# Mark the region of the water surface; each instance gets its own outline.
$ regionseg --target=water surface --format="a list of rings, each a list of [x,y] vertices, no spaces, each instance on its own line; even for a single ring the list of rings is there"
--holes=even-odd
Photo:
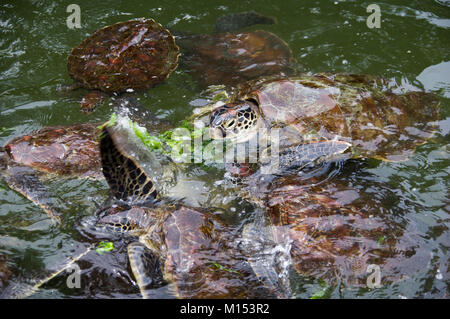
[[[213,30],[216,18],[225,13],[253,10],[278,18],[277,25],[247,28],[252,31],[261,28],[273,32],[289,44],[298,63],[308,72],[328,71],[365,73],[394,78],[400,83],[414,85],[435,91],[441,101],[437,133],[429,143],[418,147],[417,152],[406,162],[394,163],[369,160],[344,162],[339,178],[349,180],[361,190],[373,193],[383,212],[394,214],[396,220],[417,237],[417,249],[426,261],[422,270],[399,283],[376,289],[331,289],[330,297],[449,298],[449,214],[450,210],[449,191],[450,89],[449,65],[450,61],[450,1],[404,1],[375,2],[381,7],[381,29],[369,29],[366,24],[368,1],[191,1],[166,1],[162,3],[131,1],[122,2],[110,1],[95,2],[78,0],[81,11],[81,29],[69,29],[66,24],[68,2],[36,1],[3,1],[0,7],[0,144],[48,125],[67,125],[80,122],[100,122],[108,120],[111,110],[104,106],[87,117],[79,111],[79,101],[86,91],[79,90],[63,94],[56,92],[57,86],[71,83],[66,66],[66,59],[71,49],[98,28],[134,18],[151,17],[169,28],[207,34]],[[25,282],[40,276],[87,247],[92,239],[80,230],[80,220],[93,214],[95,210],[94,202],[102,202],[108,195],[107,185],[103,181],[55,180],[49,184],[64,215],[65,222],[62,227],[55,227],[40,209],[12,190],[1,179],[0,184],[0,253],[6,255],[14,272],[11,284]],[[69,289],[66,285],[67,274],[56,277],[31,297],[38,298],[121,297],[140,298],[127,264],[125,244],[117,240],[114,252],[102,255],[90,254],[79,263],[84,278],[82,289]],[[159,118],[178,123],[196,107],[206,104],[205,96],[183,69],[177,69],[164,84],[136,96],[140,102]],[[317,280],[291,273],[291,281],[294,297],[308,298],[322,288]],[[239,225],[252,216],[252,207],[237,198],[230,198],[233,209],[225,213],[228,220]],[[171,297],[166,286],[154,293],[160,297]],[[218,175],[212,174],[204,183],[213,184]],[[199,190],[199,196],[208,196]]]

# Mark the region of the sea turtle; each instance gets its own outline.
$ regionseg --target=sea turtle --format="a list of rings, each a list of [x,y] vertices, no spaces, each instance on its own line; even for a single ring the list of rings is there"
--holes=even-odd
[[[72,50],[68,58],[68,73],[76,82],[69,88],[83,87],[94,90],[84,97],[81,103],[82,111],[87,113],[92,111],[109,93],[122,93],[127,91],[144,90],[164,81],[176,68],[178,64],[179,50],[171,34],[158,23],[151,19],[138,19],[119,23],[99,29]]]
[[[45,127],[29,135],[18,137],[11,140],[1,149],[0,158],[0,172],[4,177],[9,186],[40,206],[51,217],[59,221],[58,212],[53,205],[49,193],[40,181],[55,175],[68,177],[73,176],[96,179],[102,178],[100,157],[97,138],[98,131],[95,125],[87,123],[68,126]]]
[[[255,244],[259,241],[266,242],[290,242],[291,266],[300,274],[325,281],[329,285],[341,284],[346,287],[371,287],[370,283],[382,286],[402,280],[420,272],[430,262],[430,257],[425,248],[418,245],[420,238],[419,234],[414,232],[417,226],[411,221],[405,224],[404,212],[397,208],[390,209],[385,207],[386,188],[373,181],[364,180],[364,184],[359,185],[357,180],[349,181],[343,176],[321,177],[317,175],[308,178],[294,174],[270,178],[261,175],[246,179],[246,183],[240,190],[241,195],[267,211],[266,219],[261,218],[244,226],[243,239],[247,238]],[[260,256],[257,252],[251,257],[262,263],[267,256]],[[393,193],[388,200],[398,200]],[[378,282],[374,276],[380,274]]]
[[[283,78],[263,78],[239,85],[237,93],[233,95],[230,102],[214,109],[210,115],[209,124],[212,139],[225,139],[239,145],[254,140],[261,158],[267,160],[271,149],[274,156],[279,159],[281,166],[301,164],[303,154],[307,162],[317,151],[319,156],[341,153],[349,148],[351,157],[370,157],[388,161],[399,161],[407,159],[417,145],[422,143],[433,134],[434,122],[437,118],[439,101],[433,94],[423,92],[418,89],[412,90],[396,86],[393,82],[369,75],[321,73],[320,74]]]
[[[298,68],[291,50],[286,43],[273,33],[261,30],[242,32],[237,32],[241,28],[258,24],[274,24],[276,19],[251,11],[247,12],[226,14],[217,19],[214,34],[190,34],[173,30],[176,41],[181,50],[180,63],[199,84],[203,88],[213,85],[224,85],[233,87],[242,82],[252,79],[276,74],[281,75],[290,75]]]
[[[404,228],[380,210],[369,194],[361,192],[352,186],[338,179],[303,179],[295,172],[316,160],[348,151],[348,157],[370,157],[388,161],[404,161],[414,150],[416,145],[423,143],[433,134],[433,122],[437,119],[439,102],[434,95],[417,90],[403,90],[380,78],[363,75],[322,73],[291,78],[261,79],[241,85],[230,102],[213,110],[209,120],[212,138],[231,140],[236,145],[249,143],[255,138],[261,155],[251,171],[245,163],[239,163],[233,173],[243,175],[239,191],[242,196],[268,212],[271,220],[266,228],[249,224],[243,232],[255,238],[254,234],[259,233],[263,240],[292,240],[291,258],[294,268],[300,272],[326,278],[341,279],[350,284],[366,285],[367,270],[370,265],[382,266],[385,281],[393,280],[403,263],[410,264],[403,258],[414,250],[414,242],[408,241],[408,235],[403,236]],[[275,168],[268,160],[267,149],[278,159]],[[271,135],[275,128],[279,130],[277,135]]]
[[[154,183],[146,173],[147,169],[138,164],[129,151],[131,145],[126,145],[128,132],[117,125],[103,127],[100,143],[103,173],[116,198],[123,202],[106,209],[99,214],[96,225],[105,230],[113,230],[134,236],[139,236],[139,240],[128,245],[128,254],[132,271],[143,297],[152,297],[152,290],[167,281],[173,282],[176,289],[176,296],[184,298],[242,298],[272,296],[286,297],[289,292],[288,286],[282,285],[276,273],[276,269],[266,265],[269,281],[264,287],[256,279],[251,280],[253,273],[249,265],[242,259],[242,255],[234,244],[237,242],[235,232],[214,214],[203,209],[189,207],[161,198]]]

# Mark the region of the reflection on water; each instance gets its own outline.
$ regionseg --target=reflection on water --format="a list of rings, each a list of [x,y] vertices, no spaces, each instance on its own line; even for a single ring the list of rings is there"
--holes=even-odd
[[[417,78],[423,85],[426,90],[433,91],[441,91],[443,96],[450,98],[450,82],[448,74],[450,74],[450,61],[445,61],[436,65],[432,65],[423,70],[417,77]]]
[[[257,8],[260,13],[278,18],[278,24],[247,28],[245,31],[263,29],[286,41],[299,65],[306,71],[356,72],[396,78],[400,82],[423,86],[427,90],[436,92],[441,102],[437,131],[429,143],[420,146],[408,161],[395,163],[381,162],[373,159],[344,161],[321,166],[293,177],[280,179],[272,185],[271,212],[281,219],[283,209],[295,211],[305,223],[289,220],[278,229],[265,220],[265,229],[291,232],[295,240],[292,244],[296,253],[291,263],[301,272],[290,271],[290,284],[293,297],[308,298],[325,288],[315,275],[336,269],[325,265],[329,262],[341,265],[341,286],[330,280],[325,293],[330,297],[382,297],[387,298],[448,297],[449,267],[449,151],[448,147],[450,127],[448,22],[450,16],[448,1],[422,2],[418,1],[401,1],[396,5],[381,4],[382,21],[380,30],[366,28],[366,3],[347,1],[308,3],[269,1],[263,5],[244,2],[225,4],[215,1],[186,3],[175,0],[155,8],[149,3],[134,1],[118,4],[114,2],[100,4],[80,0],[82,29],[68,30],[65,25],[66,13],[64,4],[39,2],[1,3],[0,9],[0,144],[46,126],[69,125],[82,122],[99,123],[108,120],[111,111],[107,106],[88,116],[83,116],[79,110],[79,100],[87,92],[83,90],[62,94],[56,92],[57,86],[71,83],[66,64],[69,51],[97,28],[134,18],[151,17],[171,29],[211,35],[217,17],[228,12],[240,12]],[[114,251],[100,255],[92,251],[77,262],[81,270],[81,289],[69,289],[66,284],[68,273],[59,274],[30,297],[106,298],[115,297],[137,298],[141,296],[129,267],[127,250],[130,239],[104,234],[90,234],[85,225],[97,209],[95,203],[102,203],[109,196],[105,181],[52,179],[47,184],[63,216],[64,223],[56,228],[41,209],[14,191],[0,179],[0,282],[12,287],[31,284],[57,270],[65,261],[102,240],[114,241]],[[237,196],[217,169],[213,172],[193,167],[186,172],[187,188],[173,190],[180,196],[189,194],[186,203],[193,205],[202,202],[238,233],[255,218],[256,208]],[[158,118],[176,125],[209,98],[186,71],[179,67],[165,83],[134,97]],[[369,289],[364,285],[368,275],[364,267],[371,263],[381,264],[381,288]],[[249,265],[230,259],[219,267],[215,276],[228,272],[224,269],[250,270]],[[153,291],[153,297],[172,298],[176,287],[170,284]],[[358,261],[340,258],[335,251],[361,257]],[[344,215],[337,215],[334,209],[342,205],[348,208]],[[247,280],[256,285],[258,274],[253,273]],[[315,179],[326,179],[323,183],[310,183]]]

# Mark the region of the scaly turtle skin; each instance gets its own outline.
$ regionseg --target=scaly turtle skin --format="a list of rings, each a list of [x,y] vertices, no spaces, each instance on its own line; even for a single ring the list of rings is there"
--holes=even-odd
[[[177,66],[179,50],[171,34],[159,24],[152,19],[142,19],[117,23],[98,30],[72,50],[68,58],[68,68],[69,74],[78,85],[88,89],[97,90],[88,94],[82,101],[82,110],[90,113],[105,95],[99,93],[122,93],[129,89],[134,90],[144,90],[164,81]]]
[[[274,24],[275,20],[252,11],[221,16],[217,20],[214,34],[191,35],[174,31],[177,43],[180,47],[182,52],[180,62],[203,88],[212,85],[224,85],[233,87],[240,83],[263,76],[276,75],[289,75],[294,71],[296,62],[290,49],[286,43],[274,34],[266,31],[237,32],[240,28],[257,24]]]
[[[239,143],[244,143],[254,138],[259,130],[259,138],[266,141],[268,145],[275,144],[281,152],[298,153],[293,148],[315,142],[328,146],[330,155],[337,144],[337,153],[341,152],[346,142],[352,157],[370,157],[390,161],[404,161],[415,149],[416,145],[424,143],[434,132],[433,122],[437,119],[439,102],[433,94],[417,91],[407,91],[400,87],[396,87],[386,80],[366,75],[322,73],[288,78],[261,79],[240,85],[231,102],[214,110],[209,118],[213,138],[226,138]],[[274,142],[269,135],[275,129],[279,129],[279,140]],[[295,161],[295,156],[288,156],[288,161]]]
[[[0,171],[11,188],[17,191],[41,207],[53,218],[59,219],[51,201],[49,194],[42,184],[41,179],[56,175],[67,177],[72,176],[97,179],[102,178],[100,158],[97,137],[98,131],[95,125],[86,123],[63,127],[46,127],[39,130],[32,135],[27,135],[13,139],[4,146],[0,158]]]
[[[100,214],[98,225],[123,233],[139,236],[139,242],[133,242],[128,247],[128,253],[132,270],[144,298],[152,297],[152,290],[167,281],[175,283],[177,297],[188,298],[245,298],[258,296],[262,289],[255,280],[251,283],[247,283],[253,274],[249,265],[238,261],[240,254],[233,244],[235,236],[229,227],[225,226],[217,217],[202,210],[176,205],[159,200],[159,195],[154,184],[145,171],[124,148],[120,130],[104,126],[100,145],[103,173],[117,199],[132,201],[130,205],[121,205],[107,209]],[[288,290],[284,287],[280,289],[274,289],[268,293],[280,295]],[[263,288],[263,292],[267,295],[267,289]]]

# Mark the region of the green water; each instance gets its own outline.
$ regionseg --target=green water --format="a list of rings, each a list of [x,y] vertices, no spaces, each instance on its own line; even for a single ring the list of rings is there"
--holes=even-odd
[[[79,111],[79,101],[86,91],[80,90],[62,94],[55,91],[59,85],[71,83],[65,61],[70,50],[99,27],[135,18],[152,17],[166,27],[199,33],[211,33],[217,17],[225,13],[255,10],[262,14],[276,17],[279,23],[262,28],[276,34],[289,44],[297,61],[305,71],[318,72],[325,71],[365,73],[394,78],[400,83],[411,83],[435,91],[441,101],[437,133],[430,143],[420,146],[410,160],[399,163],[387,163],[369,160],[345,165],[343,175],[362,187],[376,183],[384,209],[398,215],[407,230],[418,236],[417,251],[426,252],[424,268],[404,282],[376,289],[332,290],[330,297],[448,298],[450,291],[449,249],[450,245],[449,221],[450,203],[449,199],[450,81],[450,2],[445,0],[372,2],[368,1],[167,1],[163,3],[132,1],[75,1],[81,7],[81,29],[68,29],[66,7],[74,1],[3,1],[0,5],[0,142],[1,146],[10,139],[49,125],[67,125],[79,122],[101,122],[108,119],[111,112],[106,106],[87,116]],[[0,253],[7,255],[14,274],[10,284],[23,282],[41,275],[88,245],[88,241],[79,230],[80,220],[95,213],[93,201],[102,202],[109,193],[105,183],[79,180],[53,181],[50,186],[65,217],[63,227],[54,227],[44,213],[25,198],[11,190],[2,179],[0,185]],[[139,292],[126,265],[126,246],[117,244],[114,252],[87,258],[79,262],[83,277],[88,279],[81,290],[66,288],[66,275],[57,276],[32,297],[121,297],[140,298]],[[193,81],[182,69],[177,69],[164,84],[137,96],[140,102],[160,118],[177,123],[190,114],[195,107],[205,104],[204,97]],[[319,282],[293,274],[291,280],[294,297],[307,298],[321,289]],[[368,29],[366,7],[373,2],[381,7],[381,29]],[[168,292],[161,288],[157,293],[161,297],[168,297]]]

